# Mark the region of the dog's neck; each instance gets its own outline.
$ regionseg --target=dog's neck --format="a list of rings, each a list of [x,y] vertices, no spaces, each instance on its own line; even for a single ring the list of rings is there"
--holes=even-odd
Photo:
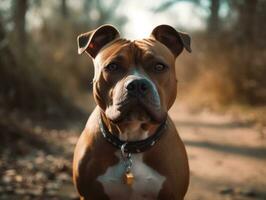
[[[122,122],[116,123],[114,123],[110,120],[102,113],[102,118],[108,129],[111,133],[116,135],[120,140],[125,141],[138,141],[146,139],[150,136],[155,133],[160,124],[155,124],[150,121],[150,119],[140,119],[132,117],[131,116],[130,120],[126,120]]]

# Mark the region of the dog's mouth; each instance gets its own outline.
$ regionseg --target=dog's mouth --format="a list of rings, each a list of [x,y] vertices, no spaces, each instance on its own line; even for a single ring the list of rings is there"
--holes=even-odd
[[[128,122],[136,120],[139,121],[147,122],[149,121],[153,123],[160,123],[165,120],[166,116],[166,112],[163,111],[161,107],[160,102],[145,98],[135,97],[128,97],[124,99],[107,108],[106,113],[107,116],[113,123]]]

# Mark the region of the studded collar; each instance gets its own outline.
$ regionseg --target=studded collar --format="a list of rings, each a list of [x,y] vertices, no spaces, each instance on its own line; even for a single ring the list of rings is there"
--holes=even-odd
[[[101,133],[104,138],[111,144],[117,148],[120,149],[123,147],[124,152],[127,153],[139,153],[143,152],[147,150],[156,144],[156,143],[161,137],[165,131],[164,131],[166,127],[166,120],[158,127],[154,134],[153,134],[149,137],[143,140],[135,141],[124,141],[119,139],[116,135],[111,133],[106,126],[103,121],[102,118],[100,118],[99,123]]]

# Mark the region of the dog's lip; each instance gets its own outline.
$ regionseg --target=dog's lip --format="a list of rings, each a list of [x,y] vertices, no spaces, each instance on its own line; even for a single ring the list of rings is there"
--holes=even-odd
[[[116,109],[120,112],[119,116],[117,116],[111,120],[115,123],[118,123],[122,121],[129,112],[132,111],[132,106],[139,106],[143,108],[147,113],[151,119],[152,121],[159,122],[163,121],[165,117],[165,114],[163,113],[162,112],[160,105],[159,105],[152,101],[148,101],[147,99],[138,98],[134,98],[130,97],[131,98],[127,98],[122,101],[117,102],[115,105]]]
[[[147,107],[145,106],[149,105],[154,108],[157,108],[158,111],[160,108],[160,104],[155,102],[154,101],[149,99],[150,98],[144,98],[140,96],[136,95],[131,95],[129,96],[124,98],[120,100],[116,103],[115,102],[115,106],[120,107],[127,106],[129,104],[133,104],[138,103],[144,107]]]

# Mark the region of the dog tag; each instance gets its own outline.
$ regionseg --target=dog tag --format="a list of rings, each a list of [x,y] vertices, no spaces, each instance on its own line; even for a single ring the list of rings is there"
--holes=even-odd
[[[125,184],[130,185],[132,185],[134,180],[134,175],[129,171],[130,172],[126,172],[124,176],[124,180]]]

